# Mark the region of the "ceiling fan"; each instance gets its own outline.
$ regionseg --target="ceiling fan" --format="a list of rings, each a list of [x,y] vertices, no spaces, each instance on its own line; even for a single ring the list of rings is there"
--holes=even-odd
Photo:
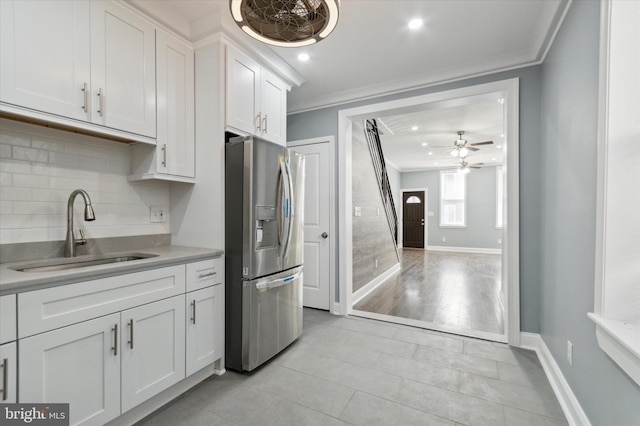
[[[457,131],[458,137],[454,142],[454,146],[450,153],[453,157],[457,157],[464,158],[468,155],[470,151],[476,152],[480,149],[475,147],[477,146],[493,144],[493,141],[486,141],[474,143],[468,143],[467,140],[463,139],[464,131]]]
[[[471,169],[479,169],[485,163],[478,163],[470,164],[464,159],[466,158],[462,158],[458,168],[458,172],[464,174],[469,173]]]

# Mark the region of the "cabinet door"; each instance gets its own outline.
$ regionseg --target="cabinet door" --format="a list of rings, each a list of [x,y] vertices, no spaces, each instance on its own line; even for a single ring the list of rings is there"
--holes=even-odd
[[[9,344],[0,345],[0,404],[14,403],[17,402],[17,383],[16,379],[17,375],[17,362],[16,343],[7,343]]]
[[[157,141],[157,172],[188,177],[195,177],[194,99],[194,52],[190,47],[158,29],[157,36],[157,112],[158,118]]]
[[[0,344],[10,342],[16,340],[17,332],[16,315],[16,294],[0,296]]]
[[[286,145],[286,103],[287,89],[284,83],[269,71],[261,69],[261,83],[260,88],[261,92],[260,99],[261,99],[262,129],[262,137],[268,140],[282,145]]]
[[[150,137],[156,137],[155,54],[155,27],[144,19],[115,3],[103,1],[93,1],[91,5],[91,52],[92,98],[91,121],[98,124]]]
[[[256,134],[261,124],[259,91],[260,77],[260,67],[247,56],[228,46],[227,48],[226,67],[226,125],[230,126],[250,134]]]
[[[187,357],[186,374],[190,375],[221,358],[223,351],[223,323],[224,319],[223,304],[223,285],[217,285],[189,293],[186,300],[187,304],[186,349]]]
[[[122,312],[121,317],[123,331],[121,335],[122,353],[122,409],[123,413],[171,386],[185,377],[185,308],[184,295],[182,295],[145,305]]]
[[[0,2],[0,101],[15,105],[84,121],[88,120],[90,96],[83,90],[90,85],[90,21],[89,2],[78,1],[4,1]]]
[[[120,314],[112,314],[20,340],[19,367],[19,401],[38,403],[70,403],[70,425],[101,425],[120,415],[120,348],[118,340]]]

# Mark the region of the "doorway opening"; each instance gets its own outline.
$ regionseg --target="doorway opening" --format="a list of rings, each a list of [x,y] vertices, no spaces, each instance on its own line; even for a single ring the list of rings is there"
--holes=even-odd
[[[341,184],[339,188],[339,220],[342,237],[340,241],[340,277],[339,294],[340,313],[351,314],[449,332],[519,345],[520,339],[519,314],[519,212],[518,181],[518,79],[512,79],[376,104],[339,111],[339,177]],[[498,263],[493,264],[492,269],[499,277],[500,308],[504,313],[504,323],[500,333],[463,329],[457,329],[426,321],[397,318],[391,316],[355,310],[352,286],[353,272],[351,240],[353,240],[351,191],[352,179],[351,172],[352,160],[353,124],[374,117],[397,115],[419,111],[442,109],[470,104],[484,98],[495,99],[497,94],[504,113],[504,159],[501,172],[503,183],[503,198],[500,202],[503,214],[503,227],[499,230],[501,247]],[[427,253],[442,257],[430,244],[434,236],[430,235],[423,241]],[[428,219],[435,208],[428,205],[423,218]],[[459,257],[477,253],[454,253]],[[420,250],[403,248],[403,252]],[[447,227],[437,223],[439,230]],[[434,217],[432,222],[440,222]]]

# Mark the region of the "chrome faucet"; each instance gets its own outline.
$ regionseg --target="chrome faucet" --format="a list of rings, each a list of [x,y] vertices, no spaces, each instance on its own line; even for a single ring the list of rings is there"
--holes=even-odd
[[[83,245],[87,242],[81,229],[80,230],[80,239],[76,240],[74,235],[73,224],[73,214],[74,202],[77,195],[82,195],[85,204],[84,219],[86,221],[91,221],[95,220],[95,215],[92,207],[90,198],[87,192],[81,189],[75,189],[70,195],[68,200],[67,221],[67,231],[64,252],[65,257],[76,257],[76,245]]]

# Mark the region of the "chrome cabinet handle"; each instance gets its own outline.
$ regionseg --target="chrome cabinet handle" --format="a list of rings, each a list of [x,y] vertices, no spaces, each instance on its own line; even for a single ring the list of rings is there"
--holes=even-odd
[[[99,103],[99,107],[98,112],[101,117],[104,117],[104,93],[103,95],[101,87],[98,91]]]
[[[118,324],[115,324],[113,328],[112,327],[112,331],[114,331],[114,344],[111,349],[114,351],[114,355],[117,356],[118,354]]]
[[[196,324],[196,301],[195,299],[191,301],[192,311],[192,316],[191,321],[192,319],[192,324]]]
[[[262,122],[262,116],[260,112],[257,116],[257,130],[260,131],[262,130],[261,126]]]
[[[163,157],[162,166],[166,167],[167,159],[167,148],[165,143],[162,148],[163,153]]]
[[[82,107],[85,113],[88,112],[88,86],[86,82],[83,84],[83,88],[81,89],[84,93],[83,94],[83,107]]]
[[[128,343],[130,344],[130,348],[133,349],[134,347],[134,326],[133,319],[130,319],[129,323],[128,324],[130,328],[130,339]]]
[[[2,382],[2,401],[4,401],[8,399],[8,359],[4,358],[1,366],[2,366],[3,373]]]
[[[266,133],[268,132],[267,127],[268,121],[268,117],[266,113],[263,119],[263,129],[264,133]]]
[[[198,279],[201,279],[216,275],[217,273],[214,271],[211,272],[203,274],[200,274],[198,277]]]

